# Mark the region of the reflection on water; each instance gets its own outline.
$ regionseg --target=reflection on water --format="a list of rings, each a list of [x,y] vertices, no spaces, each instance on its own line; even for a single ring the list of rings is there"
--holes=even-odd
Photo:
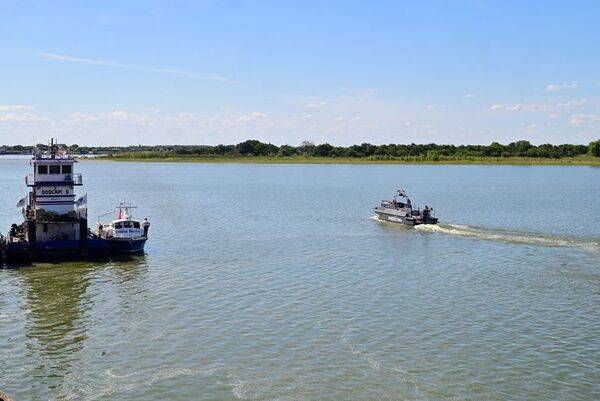
[[[46,386],[50,390],[61,388],[64,383],[64,378],[73,374],[74,363],[81,357],[77,354],[84,349],[89,327],[93,322],[89,320],[104,291],[115,292],[118,302],[126,306],[136,294],[142,292],[144,287],[144,276],[148,267],[145,256],[123,258],[109,263],[100,262],[86,263],[35,264],[35,266],[9,269],[19,289],[24,295],[24,302],[21,307],[25,312],[24,330],[26,341],[25,356],[31,363],[23,373],[37,380],[42,389]],[[19,399],[20,394],[17,390],[13,395]],[[33,399],[30,394],[21,399]],[[98,285],[104,287],[99,293]],[[40,399],[44,399],[45,395],[40,394]]]
[[[48,384],[51,388],[56,386],[55,381],[60,381],[63,376],[69,373],[72,361],[76,353],[82,349],[86,333],[86,327],[81,322],[82,317],[93,305],[86,293],[90,284],[88,274],[91,266],[79,265],[61,265],[42,268],[24,268],[19,270],[21,280],[26,293],[26,300],[28,310],[26,328],[28,358],[38,363],[31,367],[30,374],[40,378],[49,380]]]

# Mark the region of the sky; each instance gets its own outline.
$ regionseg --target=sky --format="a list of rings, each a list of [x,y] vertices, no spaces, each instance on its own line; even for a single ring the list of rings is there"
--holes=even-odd
[[[252,1],[248,0],[60,1],[0,1],[0,144],[46,143],[52,136],[62,143],[98,146],[148,144],[230,144],[253,138],[270,143],[296,145],[305,140],[344,146],[356,143],[432,143],[473,144],[506,143],[523,139],[535,143],[587,143],[600,137],[600,1],[490,1],[486,0],[408,1]]]

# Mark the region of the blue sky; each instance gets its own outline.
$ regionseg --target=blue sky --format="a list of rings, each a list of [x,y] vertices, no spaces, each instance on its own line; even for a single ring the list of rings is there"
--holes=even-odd
[[[251,138],[281,144],[297,144],[303,140],[341,145],[364,142],[379,143],[489,143],[527,139],[535,143],[585,143],[600,138],[600,2],[504,1],[217,1],[0,1],[0,144],[44,142],[53,135],[62,142],[95,145],[157,144],[161,143],[202,144],[234,143]]]

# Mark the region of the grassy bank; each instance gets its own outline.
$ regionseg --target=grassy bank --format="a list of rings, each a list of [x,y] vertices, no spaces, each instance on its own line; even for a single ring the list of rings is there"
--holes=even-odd
[[[483,158],[471,157],[460,158],[456,157],[440,157],[434,160],[419,156],[395,158],[387,157],[366,157],[362,158],[340,157],[293,156],[289,157],[275,156],[209,156],[187,155],[159,154],[155,151],[148,154],[136,153],[95,158],[94,160],[104,160],[128,162],[180,162],[203,163],[249,163],[272,164],[431,164],[464,165],[472,164],[477,165],[583,165],[600,166],[600,157],[583,156],[556,158],[524,157],[487,157]]]

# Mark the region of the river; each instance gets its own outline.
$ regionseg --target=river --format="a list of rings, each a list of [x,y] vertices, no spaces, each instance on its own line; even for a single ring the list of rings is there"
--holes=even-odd
[[[136,217],[150,219],[151,227],[145,255],[122,261],[70,262],[0,270],[0,387],[17,400],[231,400],[451,400],[596,400],[600,390],[600,168],[559,166],[296,165],[160,163],[128,163],[85,161],[75,166],[83,177],[91,216],[99,215],[126,198],[139,206]],[[371,210],[383,198],[390,198],[398,187],[404,187],[415,204],[434,206],[441,225],[415,228],[376,221]],[[0,179],[3,185],[0,209],[0,230],[4,232],[20,218],[15,203],[26,191],[23,178],[30,168],[26,160],[0,160]]]

